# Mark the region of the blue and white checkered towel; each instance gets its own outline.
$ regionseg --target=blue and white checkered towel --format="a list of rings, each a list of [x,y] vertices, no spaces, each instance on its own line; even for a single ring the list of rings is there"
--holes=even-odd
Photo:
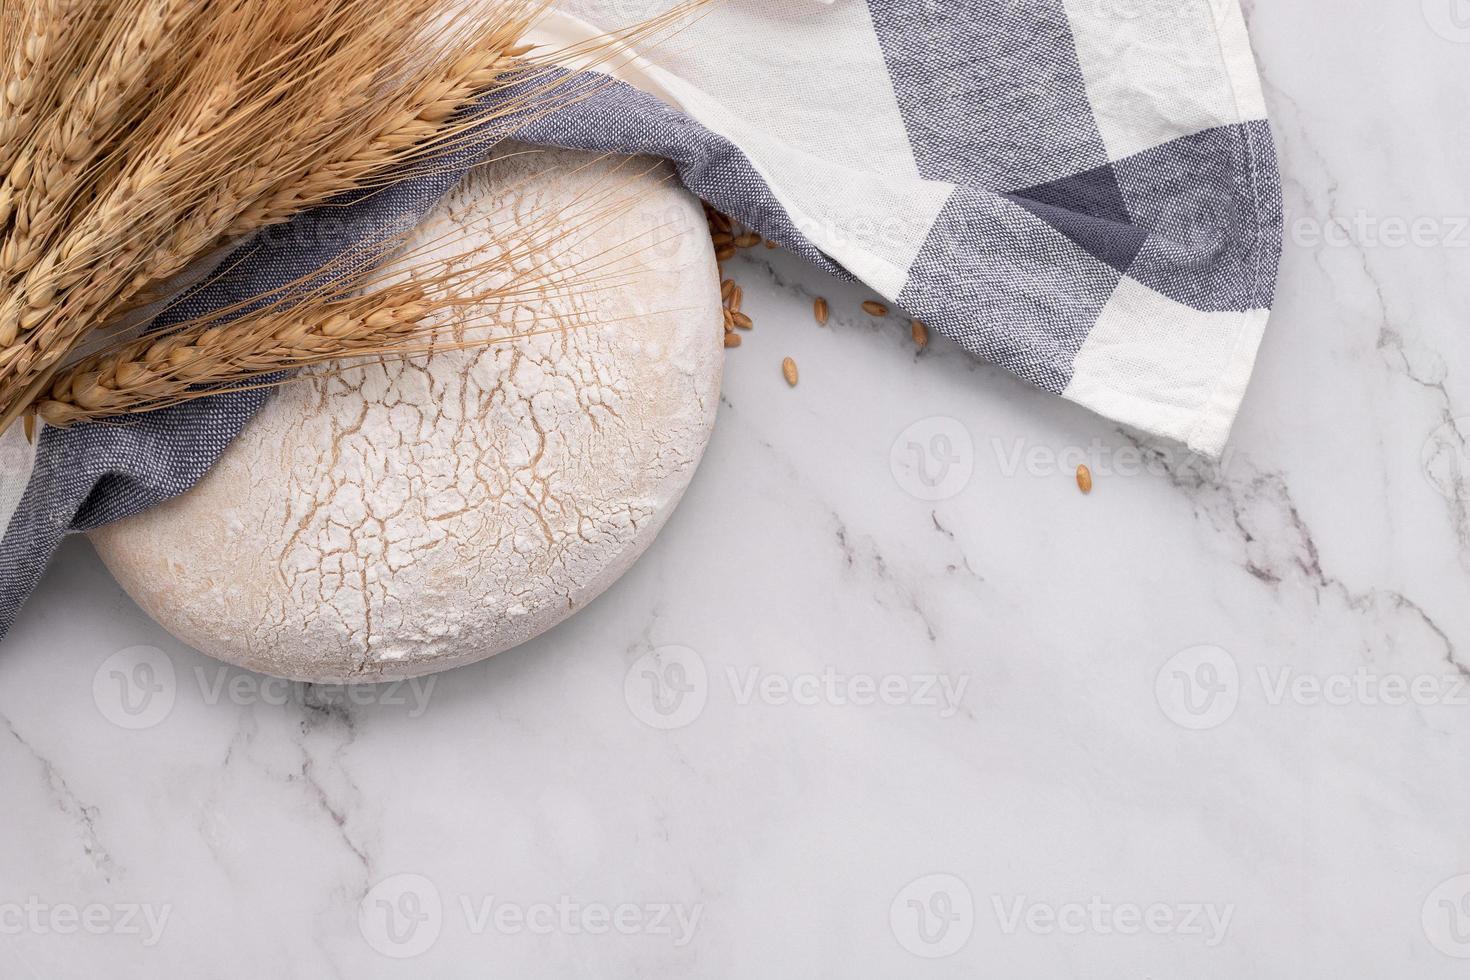
[[[516,131],[523,142],[669,158],[690,191],[830,272],[856,277],[969,351],[1103,415],[1210,455],[1221,451],[1245,389],[1271,304],[1281,242],[1280,186],[1262,93],[1237,0],[721,0],[695,23],[639,58],[619,59],[618,82]],[[165,409],[124,424],[43,430],[33,446],[15,425],[0,438],[0,636],[8,629],[63,536],[131,515],[191,487],[269,396],[250,390]],[[418,219],[486,148],[482,146],[342,210],[311,214],[246,246],[224,277],[190,294],[168,317],[190,317],[295,279],[351,247],[334,229],[400,226]],[[566,0],[540,32],[564,42],[631,25],[673,5],[663,0]]]

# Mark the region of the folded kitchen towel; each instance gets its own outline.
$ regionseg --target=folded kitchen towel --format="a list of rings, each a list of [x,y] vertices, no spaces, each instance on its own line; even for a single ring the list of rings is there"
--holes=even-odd
[[[602,80],[557,112],[535,116],[513,134],[522,142],[669,158],[691,192],[832,273],[855,277],[974,354],[1105,416],[1212,456],[1222,450],[1246,386],[1270,309],[1281,244],[1280,183],[1262,94],[1238,0],[717,0],[703,15],[648,50],[615,59],[617,82]],[[136,513],[194,485],[269,395],[238,391],[109,424],[43,429],[33,445],[15,425],[0,438],[0,636],[7,630],[63,537]],[[307,215],[244,246],[221,276],[185,295],[164,321],[195,316],[297,278],[359,247],[365,228],[384,233],[416,221],[495,142],[498,132],[463,148],[431,173],[415,172],[383,193]],[[673,6],[666,0],[564,0],[538,31],[553,44],[627,27]]]

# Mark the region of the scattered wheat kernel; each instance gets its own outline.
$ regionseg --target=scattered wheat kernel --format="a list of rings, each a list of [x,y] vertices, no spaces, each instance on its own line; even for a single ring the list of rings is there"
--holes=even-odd
[[[796,363],[791,357],[785,357],[782,363],[782,373],[789,386],[796,386],[798,382],[798,372]]]
[[[716,232],[711,236],[713,243],[717,246],[721,246],[728,245],[734,242],[734,237],[728,233],[720,232]]]
[[[763,239],[759,234],[752,232],[748,232],[738,236],[734,239],[734,243],[741,248],[750,248],[760,243]]]
[[[733,324],[742,329],[749,330],[753,328],[753,322],[750,317],[743,313],[735,311],[730,313]]]
[[[873,317],[884,317],[888,315],[889,311],[884,304],[869,300],[862,303],[862,309]]]
[[[739,312],[743,301],[743,290],[737,284],[732,291],[732,295],[730,299],[729,305],[732,312]]]
[[[723,314],[724,326],[727,332],[734,328],[734,323],[730,309],[724,309]]]
[[[922,321],[916,319],[912,321],[911,328],[913,340],[918,348],[922,349],[927,346],[929,339],[928,329]]]
[[[1093,479],[1090,469],[1084,464],[1079,464],[1076,473],[1076,481],[1078,486],[1082,493],[1089,495],[1093,487]]]
[[[734,290],[735,284],[733,279],[725,279],[721,285],[721,293],[722,299],[728,301]]]
[[[741,343],[741,336],[733,332],[725,334],[724,341],[724,347],[729,348],[739,347]]]
[[[815,319],[818,325],[823,326],[827,324],[829,316],[829,309],[828,302],[823,298],[818,297],[814,301],[813,307]]]
[[[732,245],[727,245],[716,250],[716,260],[722,262],[734,257],[736,253],[737,249]]]
[[[764,243],[765,248],[774,250],[779,247],[778,243],[767,239]]]

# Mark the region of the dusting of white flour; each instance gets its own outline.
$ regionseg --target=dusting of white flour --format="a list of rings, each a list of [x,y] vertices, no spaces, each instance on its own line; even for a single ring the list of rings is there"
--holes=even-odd
[[[481,659],[535,636],[583,606],[614,581],[651,542],[690,480],[714,423],[722,358],[718,279],[700,207],[658,165],[605,161],[560,151],[503,155],[443,201],[418,234],[444,255],[499,248],[537,282],[597,279],[597,289],[556,288],[499,311],[497,321],[520,334],[561,323],[569,328],[485,347],[312,375],[284,387],[195,490],[148,513],[94,533],[96,547],[121,584],[145,610],[180,639],[220,659],[284,677],[327,680],[408,677]],[[568,206],[602,215],[593,230],[548,268],[549,248],[524,248],[536,216]]]

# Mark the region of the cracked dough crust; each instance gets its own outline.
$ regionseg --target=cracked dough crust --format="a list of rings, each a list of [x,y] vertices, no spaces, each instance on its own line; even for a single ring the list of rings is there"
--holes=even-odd
[[[587,604],[621,575],[654,538],[693,476],[714,422],[723,356],[718,275],[700,205],[672,181],[666,164],[607,160],[565,151],[502,154],[439,204],[418,234],[423,242],[488,217],[495,231],[459,232],[453,252],[516,241],[532,210],[596,198],[599,212],[615,200],[626,206],[576,245],[574,252],[620,280],[605,288],[550,295],[501,316],[519,326],[545,322],[547,306],[588,326],[487,347],[310,375],[283,387],[198,486],[179,498],[91,535],[98,551],[122,587],[171,634],[211,656],[250,669],[298,680],[375,680],[417,676],[481,660],[536,636]]]

